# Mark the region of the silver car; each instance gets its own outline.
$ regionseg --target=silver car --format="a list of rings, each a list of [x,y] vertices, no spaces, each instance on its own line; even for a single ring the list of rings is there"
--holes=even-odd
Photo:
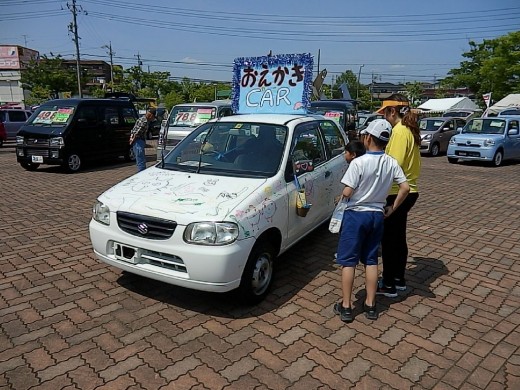
[[[12,140],[16,139],[17,132],[20,128],[27,120],[32,114],[32,112],[28,110],[18,109],[0,109],[0,121],[6,129],[7,140]]]
[[[432,156],[437,156],[441,153],[445,153],[447,151],[450,138],[457,133],[457,129],[463,127],[467,122],[462,118],[432,117],[424,118],[419,121],[419,126],[421,133],[421,144],[420,149],[421,153],[428,154]]]

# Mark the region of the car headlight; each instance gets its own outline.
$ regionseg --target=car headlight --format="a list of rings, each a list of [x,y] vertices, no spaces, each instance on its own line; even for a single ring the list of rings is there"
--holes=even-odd
[[[492,139],[486,139],[485,141],[484,139],[483,145],[484,147],[493,146],[495,145],[495,141]]]
[[[237,239],[239,230],[237,224],[229,222],[196,222],[188,225],[184,232],[184,239],[187,243],[203,245],[224,245],[232,243]]]
[[[430,140],[432,139],[432,135],[430,134],[426,134],[425,136],[424,134],[423,140]]]
[[[60,147],[64,146],[64,141],[63,137],[52,137],[54,138],[50,138],[49,142],[50,146],[56,146]]]
[[[94,204],[92,212],[93,212],[93,219],[98,222],[106,225],[110,225],[110,212],[109,207],[98,200],[96,200],[95,204]]]
[[[16,136],[16,144],[19,145],[23,145],[24,141],[24,137],[22,136]]]
[[[449,144],[451,145],[455,145],[457,142],[456,143],[456,139],[457,138],[453,137],[449,140]]]

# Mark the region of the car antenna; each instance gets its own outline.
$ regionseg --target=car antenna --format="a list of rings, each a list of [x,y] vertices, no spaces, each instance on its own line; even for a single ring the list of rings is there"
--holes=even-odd
[[[206,146],[207,141],[215,126],[218,122],[219,122],[220,118],[219,116],[216,121],[212,123],[211,127],[210,128],[206,134],[201,145],[199,152],[199,159],[196,173],[198,174],[200,172],[202,160],[203,151],[205,144]]]

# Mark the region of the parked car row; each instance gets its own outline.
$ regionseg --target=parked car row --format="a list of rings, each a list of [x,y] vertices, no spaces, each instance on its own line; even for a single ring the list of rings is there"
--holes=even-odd
[[[32,112],[28,110],[18,109],[8,109],[2,108],[0,111],[0,147],[2,147],[4,142],[10,141],[15,139],[17,133],[20,128],[27,120],[31,116]]]

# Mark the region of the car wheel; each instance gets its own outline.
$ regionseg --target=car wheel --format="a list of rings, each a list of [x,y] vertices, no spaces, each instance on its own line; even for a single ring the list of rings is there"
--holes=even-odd
[[[38,168],[40,164],[33,163],[29,162],[21,162],[20,165],[25,169],[28,171],[34,171]]]
[[[493,166],[498,167],[502,165],[503,159],[503,152],[500,150],[498,150],[495,154],[492,162]]]
[[[129,148],[125,154],[124,157],[125,161],[129,162],[134,161],[135,161],[135,155],[133,149],[133,147],[129,147]]]
[[[67,172],[72,173],[79,171],[82,166],[82,161],[79,155],[75,153],[70,153],[67,157],[63,165],[63,166]]]
[[[239,289],[240,296],[247,304],[256,304],[263,300],[267,294],[272,282],[274,270],[273,266],[275,255],[275,250],[270,244],[265,241],[259,241],[254,246],[250,254],[243,273]]]
[[[448,162],[452,164],[456,164],[458,162],[458,158],[452,158],[448,157]]]
[[[440,154],[440,147],[438,143],[434,143],[431,147],[431,156],[436,157]]]

